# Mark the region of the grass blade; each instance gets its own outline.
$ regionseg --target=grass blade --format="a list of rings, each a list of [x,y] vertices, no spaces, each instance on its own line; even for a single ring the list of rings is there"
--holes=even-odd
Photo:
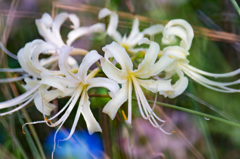
[[[27,128],[24,129],[24,130],[26,134],[25,133],[27,141],[29,145],[31,151],[34,157],[34,158],[39,159],[41,159],[41,157],[38,151],[32,138]],[[17,112],[19,120],[19,121],[23,126],[24,122],[19,113],[20,112]]]

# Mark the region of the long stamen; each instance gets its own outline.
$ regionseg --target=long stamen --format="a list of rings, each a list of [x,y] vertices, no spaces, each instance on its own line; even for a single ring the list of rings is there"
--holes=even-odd
[[[142,109],[142,104],[140,103],[140,99],[138,94],[137,91],[136,87],[134,87],[135,91],[135,95],[136,95],[139,108],[140,112],[142,116],[145,120],[148,120],[148,118],[147,114],[145,115]],[[134,85],[135,85],[135,84],[134,83]],[[146,111],[145,110],[145,112],[146,112]]]
[[[143,107],[149,119],[151,116],[155,116],[153,117],[155,118],[159,121],[161,122],[165,122],[165,120],[160,119],[153,111],[150,106],[146,99],[146,98],[141,88],[140,87],[140,86],[137,81],[135,82],[134,82],[136,86],[136,87],[138,90],[138,92],[141,98],[140,99],[143,105]]]
[[[31,75],[26,74],[25,75],[13,78],[0,79],[0,83],[6,83],[18,81],[24,79],[25,77],[29,77]]]
[[[36,92],[36,90],[41,86],[39,85],[36,86],[30,90],[19,96],[10,100],[3,102],[0,103],[0,109],[11,107],[15,105],[17,105],[23,102],[24,102],[30,98],[31,98],[31,95]]]
[[[164,133],[168,135],[170,135],[175,132],[173,130],[171,133],[167,132],[166,131],[162,129],[162,125],[163,126],[165,125],[167,121],[161,120],[158,116],[158,119],[156,115],[150,107],[150,111],[151,110],[150,112],[148,108],[146,112],[146,110],[145,108],[146,117],[142,111],[141,106],[141,105],[140,100],[143,100],[144,101],[141,101],[142,102],[146,104],[146,100],[145,102],[143,99],[144,98],[139,99],[139,94],[137,93],[140,93],[140,97],[141,96],[143,97],[143,93],[140,89],[140,87],[133,78],[133,82],[137,99],[141,114],[142,114],[143,118],[149,120],[149,121],[154,127],[159,129]],[[158,124],[156,120],[160,119],[158,120],[164,123],[161,125]],[[153,107],[154,109],[155,107],[156,103]],[[155,95],[155,99],[156,101],[156,97]],[[144,109],[144,106],[143,107]]]
[[[79,98],[80,95],[82,91],[83,87],[82,86],[78,88],[77,87],[77,92],[67,111],[63,116],[67,116],[63,118],[63,121],[61,121],[61,124],[55,133],[54,138],[54,147],[52,153],[52,158],[53,158],[56,146],[56,136],[58,132],[61,128],[63,124],[64,124],[67,119],[69,115],[72,110],[73,106],[75,106],[76,103],[78,98]],[[75,124],[71,130],[71,132],[66,140],[72,136],[73,132],[72,132],[77,122],[75,117],[74,125]],[[78,113],[79,115],[79,110]],[[78,116],[78,118],[77,121],[79,118]],[[59,120],[61,120],[60,118]],[[63,140],[65,140],[64,138]],[[81,104],[81,101],[80,102]]]
[[[25,71],[21,68],[0,68],[0,72],[23,72]]]
[[[3,115],[11,114],[21,109],[31,102],[37,95],[37,93],[36,93],[30,97],[30,99],[23,104],[19,106],[16,108],[4,113],[0,113],[0,116],[5,116]]]
[[[240,80],[238,80],[231,82],[216,82],[208,79],[190,70],[188,70],[185,68],[182,69],[186,71],[187,71],[197,78],[205,83],[210,84],[208,85],[219,86],[226,86],[235,85],[240,83]]]
[[[184,73],[186,74],[191,78],[202,85],[210,89],[221,92],[227,93],[240,92],[240,90],[230,88],[222,86],[217,86],[215,87],[220,87],[218,88],[217,88],[213,87],[206,83],[205,83],[194,76],[193,76],[191,72],[185,69],[183,69]],[[222,89],[218,89],[220,88],[221,88]]]
[[[154,127],[159,129],[164,133],[168,135],[170,135],[176,131],[172,131],[171,133],[167,132],[166,131],[162,129],[162,125],[163,126],[167,123],[167,119],[166,121],[160,119],[154,112],[155,111],[153,111],[156,105],[157,95],[155,97],[155,102],[153,106],[153,109],[147,107],[147,112],[145,108],[146,117],[145,115],[144,117],[141,107],[140,99],[142,103],[148,104],[147,101],[143,100],[145,99],[143,93],[138,84],[134,79],[134,76],[133,78],[133,82],[137,99],[141,114],[145,120],[145,116],[146,118]],[[161,122],[163,122],[163,124],[161,125],[158,124],[156,120],[156,119]],[[139,93],[141,97],[139,100]],[[144,106],[143,107],[144,109]]]
[[[75,130],[79,119],[82,112],[83,105],[86,101],[85,100],[86,98],[85,97],[87,94],[86,90],[83,90],[83,91],[79,104],[76,116],[75,117],[74,122],[71,129],[70,133],[67,138],[60,140],[58,141],[65,141],[69,139],[73,134]]]
[[[56,122],[51,124],[51,125],[46,122],[46,124],[50,127],[54,127],[58,125],[62,122],[67,119],[75,105],[81,93],[82,89],[82,87],[79,87],[76,91],[75,97],[74,95],[72,101],[69,100],[67,104],[65,105],[69,105],[69,106],[64,115]],[[45,115],[43,112],[43,116],[45,120]],[[52,120],[52,118],[49,119]]]
[[[157,94],[158,90],[158,86],[157,84],[156,91],[154,102],[152,109],[151,116],[154,112],[154,111],[156,104],[157,98],[158,92]]]
[[[69,104],[72,100],[76,94],[78,92],[74,92],[73,96],[72,96],[66,105],[56,114],[52,117],[48,119],[44,114],[44,119],[46,120],[31,122],[25,123],[22,127],[22,131],[26,125],[30,124],[34,124],[47,123],[48,126],[52,126],[53,124],[54,123],[49,123],[52,125],[49,125],[46,121],[47,118],[47,121],[51,121],[55,119],[57,117],[67,108]]]
[[[56,137],[58,132],[61,128],[65,121],[63,121],[56,131],[54,135],[54,144],[52,154],[52,159],[54,158],[54,154],[56,147]]]
[[[162,126],[166,125],[164,123],[161,125],[157,125],[159,124],[155,125],[151,119],[149,120],[150,122],[154,127],[159,129],[164,133],[168,135],[170,135],[176,131],[172,131],[171,133],[167,132],[166,131],[162,129]]]
[[[45,123],[47,121],[43,120],[42,121],[38,121],[25,123],[22,127],[22,130],[23,134],[27,134],[24,132],[24,128],[26,125],[33,124]]]
[[[180,64],[180,65],[189,69],[195,72],[206,76],[213,77],[219,77],[221,78],[226,77],[230,77],[234,76],[238,74],[240,74],[240,69],[238,69],[234,71],[227,73],[218,74],[206,72],[198,69],[190,65],[186,64]]]
[[[0,41],[0,48],[8,55],[14,59],[18,60],[18,57],[17,56],[6,49]]]

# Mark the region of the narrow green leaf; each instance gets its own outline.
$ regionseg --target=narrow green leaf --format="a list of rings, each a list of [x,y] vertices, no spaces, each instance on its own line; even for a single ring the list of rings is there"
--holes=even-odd
[[[159,105],[170,108],[183,111],[197,115],[208,118],[208,119],[212,119],[226,124],[233,126],[238,127],[240,128],[240,124],[230,121],[214,116],[200,112],[193,110],[188,109],[186,108],[182,108],[184,107],[169,104],[160,102],[156,102],[157,105]],[[148,101],[148,102],[153,104],[154,102],[155,101],[149,100]],[[138,99],[134,98],[132,99],[136,101]]]
[[[36,143],[38,149],[41,155],[41,157],[42,159],[46,159],[45,153],[44,152],[40,141],[36,131],[33,125],[29,124],[31,125],[28,125],[30,129],[30,131]],[[24,115],[27,122],[31,122],[31,120],[26,110],[24,109],[21,110],[21,111]]]
[[[34,158],[39,159],[41,159],[41,157],[32,138],[27,128],[24,129],[24,130],[26,134],[25,133],[27,141],[29,145],[31,151],[34,157]],[[21,117],[19,112],[17,112],[19,120],[19,121],[23,126],[24,122],[23,119]]]
[[[232,3],[239,15],[240,15],[240,9],[236,1],[235,0],[231,0]]]
[[[209,159],[216,159],[218,158],[215,147],[213,141],[212,137],[211,136],[208,124],[204,121],[202,117],[196,116],[196,119],[195,117],[197,124],[198,122],[199,127],[199,131],[203,134],[206,147],[206,149],[208,153]],[[198,111],[200,111],[200,108],[198,103],[193,98],[191,99],[190,100],[192,104],[192,108],[193,108]],[[192,82],[190,82],[188,88],[189,91],[194,94],[196,93],[195,90],[195,89]]]

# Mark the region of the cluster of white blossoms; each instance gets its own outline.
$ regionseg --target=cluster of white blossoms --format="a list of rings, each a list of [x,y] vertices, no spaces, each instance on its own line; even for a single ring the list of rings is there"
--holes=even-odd
[[[26,92],[16,98],[0,103],[0,109],[14,107],[13,109],[0,114],[0,116],[10,114],[22,108],[32,101],[34,101],[36,108],[43,114],[44,120],[26,124],[46,123],[50,127],[58,126],[55,136],[54,143],[56,138],[57,133],[68,118],[74,107],[78,107],[75,117],[69,136],[63,140],[68,140],[73,134],[81,114],[82,114],[86,123],[89,133],[102,132],[101,127],[91,112],[88,91],[90,88],[103,87],[109,90],[109,95],[112,99],[107,103],[103,109],[103,113],[108,114],[113,120],[118,110],[124,102],[128,101],[128,111],[127,118],[123,112],[126,123],[131,124],[132,120],[132,96],[135,94],[138,104],[139,110],[143,118],[147,120],[155,127],[159,129],[166,134],[172,134],[162,129],[166,121],[156,115],[153,108],[149,104],[142,89],[142,87],[154,93],[158,93],[164,97],[175,98],[184,92],[188,85],[188,78],[184,76],[186,75],[200,84],[213,90],[228,93],[239,92],[240,90],[229,87],[238,84],[240,80],[229,82],[218,82],[207,79],[205,76],[214,77],[228,77],[236,75],[240,73],[240,69],[229,73],[221,74],[216,74],[210,73],[197,69],[190,65],[187,59],[194,35],[192,27],[189,23],[182,19],[172,20],[165,26],[158,24],[145,29],[139,32],[139,21],[137,17],[133,21],[132,29],[129,35],[122,36],[117,30],[118,22],[118,14],[105,8],[99,11],[99,20],[110,15],[109,22],[107,29],[104,23],[98,23],[91,26],[80,26],[80,20],[75,14],[60,13],[53,19],[49,14],[44,13],[41,19],[36,20],[37,29],[44,40],[38,39],[28,43],[21,49],[16,56],[8,51],[1,45],[2,49],[8,54],[19,61],[21,68],[14,69],[4,68],[0,69],[1,72],[21,72],[22,76],[6,79],[0,79],[1,83],[18,81],[24,79]],[[79,48],[75,48],[71,46],[74,41],[84,35],[88,35],[94,33],[105,33],[115,41],[102,47],[104,57],[99,54],[96,50],[89,51]],[[66,97],[70,97],[69,101],[60,109],[58,113],[48,119],[44,116],[49,116],[56,106],[51,102],[55,99]],[[68,19],[72,22],[72,30],[68,34],[66,44],[62,39],[60,32],[61,25]],[[153,41],[148,40],[145,36],[152,36],[159,33],[163,33],[162,43],[168,46],[161,50],[159,44]],[[70,55],[85,55],[79,67],[77,61]],[[144,58],[135,58],[138,52],[145,53]],[[175,73],[179,78],[174,84],[171,80]],[[105,73],[106,77],[98,77],[98,74],[101,70]],[[147,48],[135,47],[143,44],[150,46]],[[40,58],[40,54],[48,55],[47,58]],[[93,64],[97,62],[100,62],[99,68]],[[180,45],[176,45],[179,38],[181,40]],[[89,69],[95,66],[95,69]],[[54,119],[55,123],[51,122]],[[135,92],[133,95],[133,88]]]

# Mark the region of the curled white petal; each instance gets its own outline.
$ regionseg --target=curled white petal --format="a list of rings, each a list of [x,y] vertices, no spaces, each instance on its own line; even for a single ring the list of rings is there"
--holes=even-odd
[[[72,48],[71,47],[67,47],[63,46],[64,47],[61,47],[59,54],[59,67],[61,72],[69,79],[74,82],[78,82],[79,81],[77,77],[72,72],[71,74],[70,66],[68,64],[66,59],[68,59],[69,54],[72,50]]]
[[[163,55],[150,69],[146,72],[138,72],[137,71],[136,76],[142,78],[147,78],[151,76],[154,76],[158,74],[167,68],[167,67],[175,60],[166,55]]]
[[[165,54],[172,57],[173,58],[177,59],[178,60],[182,60],[186,59],[186,58],[189,54],[189,52],[182,48],[178,46],[168,46],[170,47],[165,47],[163,50],[163,54]]]
[[[103,51],[105,51],[105,59],[107,59],[109,57],[113,56],[117,62],[121,65],[122,69],[122,70],[127,71],[127,72],[132,70],[133,69],[133,65],[131,60],[125,49],[120,45],[115,42],[110,43],[112,44],[106,45],[107,46],[103,47]]]
[[[24,80],[26,84],[21,86],[25,87],[23,88],[26,89],[28,91],[32,89],[37,85],[39,85],[39,81],[35,79],[32,79],[28,77],[24,78]]]
[[[83,59],[78,71],[77,75],[78,79],[80,79],[84,84],[88,81],[85,80],[87,80],[86,78],[88,69],[96,62],[103,57],[97,53],[99,52],[95,51],[97,50],[93,50],[89,52]]]
[[[101,19],[109,15],[110,15],[110,21],[108,25],[107,32],[108,35],[112,37],[115,41],[120,42],[122,41],[122,37],[120,33],[117,30],[118,20],[118,16],[116,12],[113,12],[106,8],[104,8],[100,10],[99,15],[98,14],[99,19]]]
[[[164,30],[164,26],[160,24],[155,24],[157,25],[153,25],[148,28],[145,29],[141,32],[145,35],[149,35],[150,36],[160,33]]]
[[[74,14],[69,14],[69,18],[70,20],[73,24],[72,28],[76,29],[77,28],[79,27],[80,23],[80,21],[78,17]]]
[[[125,118],[126,122],[126,123],[131,124],[132,122],[132,81],[130,80],[128,80],[128,114],[127,121]]]
[[[32,42],[30,42],[25,45],[24,48],[20,49],[17,55],[18,56],[18,60],[20,64],[24,71],[31,75],[35,77],[40,77],[40,75],[41,71],[35,68],[32,62],[32,58],[31,57],[33,48],[42,43],[44,42],[41,40],[35,40]]]
[[[45,25],[42,21],[41,19],[36,19],[36,21],[35,22],[39,33],[46,41],[54,44],[59,47],[63,46],[64,44],[61,38],[60,39],[54,36],[56,35],[53,35],[52,30],[47,26],[45,26]]]
[[[175,70],[177,73],[179,77],[179,79],[173,86],[172,84],[173,90],[171,91],[160,91],[159,93],[165,96],[165,97],[174,98],[178,96],[183,93],[186,89],[188,85],[188,78],[184,77],[184,75],[180,68],[176,68]]]
[[[104,8],[100,10],[98,16],[99,19],[105,18],[107,16],[113,13],[111,12],[113,11],[108,10],[110,9]]]
[[[169,40],[169,36],[173,36],[172,35],[180,37],[182,41],[181,42],[180,46],[183,47],[183,48],[188,50],[188,47],[190,48],[190,46],[188,46],[188,43],[187,38],[187,34],[186,30],[183,30],[185,29],[179,26],[173,26],[171,27],[166,30],[164,30],[163,34],[163,38],[162,42],[165,44],[169,44],[173,43]],[[167,43],[167,39],[169,42],[171,43]]]
[[[154,64],[158,56],[160,49],[159,45],[155,42],[150,42],[150,46],[146,53],[144,58],[142,62],[138,65],[138,68],[135,73],[144,72],[148,71],[151,67],[153,67]],[[143,43],[143,41],[141,41],[139,42]],[[145,42],[148,43],[148,41]]]
[[[128,95],[128,84],[123,84],[121,89],[116,93],[115,97],[110,100],[105,106],[103,109],[103,112],[109,115],[112,120],[113,120],[116,115],[117,112],[121,105],[126,101],[127,101]]]
[[[182,19],[175,19],[175,20],[168,21],[170,22],[165,26],[165,28],[163,32],[163,39],[168,37],[169,36],[173,35],[178,36],[182,39],[181,46],[182,47],[187,50],[189,50],[191,46],[192,40],[194,36],[193,30],[190,24],[186,21]]]
[[[83,106],[82,107],[82,113],[84,118],[86,122],[87,127],[90,135],[94,133],[95,132],[102,132],[102,130],[99,124],[94,117],[90,109],[90,104],[87,93],[85,93]]]
[[[154,93],[161,91],[169,91],[173,90],[172,86],[171,85],[171,80],[155,80],[157,81],[153,80],[143,80],[137,79],[137,80],[141,86],[153,92]]]
[[[52,33],[55,38],[55,41],[59,40],[58,41],[58,45],[56,46],[60,47],[65,45],[60,34],[60,28],[62,25],[65,20],[66,22],[66,20],[69,16],[69,14],[63,12],[63,13],[58,14],[55,18],[53,22],[52,29]]]
[[[73,42],[74,41],[78,38],[82,36],[87,35],[93,33],[101,33],[105,31],[105,24],[101,23],[96,23],[98,24],[95,24],[89,27],[80,27],[74,30],[70,31],[68,35],[68,39],[66,43],[67,43],[68,47],[69,45],[70,47]]]
[[[124,83],[126,80],[126,73],[124,71],[120,70],[113,65],[109,60],[104,58],[105,59],[101,59],[101,64],[103,72],[107,75],[107,77],[117,82],[118,83]]]
[[[39,70],[42,74],[55,75],[61,75],[61,72],[59,71],[55,71],[49,70],[43,67],[40,62],[39,60],[39,56],[41,53],[51,51],[56,50],[56,47],[53,45],[49,43],[43,42],[43,43],[36,46],[32,50],[32,55],[31,59],[32,57],[32,62],[35,68]]]
[[[175,59],[175,61],[169,65],[169,66],[166,70],[166,71],[170,72],[168,71],[174,70],[177,66],[178,68],[177,64],[179,63],[184,64],[188,64],[189,62],[186,57],[189,55],[189,52],[184,49],[184,48],[177,46],[168,46],[170,47],[166,47],[163,49],[163,53],[164,57],[166,55],[171,58],[174,59]]]
[[[132,28],[129,36],[128,37],[129,40],[133,40],[139,33],[140,32],[139,29],[139,19],[136,17],[133,22]]]
[[[128,48],[128,52],[133,53],[138,53],[140,51],[147,51],[147,48]]]
[[[87,90],[94,87],[103,87],[109,90],[110,91],[109,94],[112,98],[114,97],[116,93],[119,89],[119,85],[114,81],[110,79],[99,77],[95,78],[93,78],[88,81],[89,87],[88,85]]]
[[[40,19],[42,22],[46,27],[47,28],[51,28],[52,26],[53,20],[51,16],[47,13],[45,13],[41,16],[43,17]]]
[[[60,29],[63,23],[65,22],[68,17],[73,24],[72,28],[73,27],[74,29],[78,28],[80,23],[78,17],[74,14],[61,13],[56,16],[54,20],[53,21],[51,17],[49,14],[45,13],[44,13],[41,19],[36,19],[36,21],[35,22],[38,29],[39,33],[46,41],[51,43],[55,45],[59,48],[66,45],[64,43],[60,34]]]
[[[173,90],[173,91],[160,92],[160,94],[164,95],[165,97],[174,98],[178,96],[183,93],[186,89],[188,85],[188,79],[186,77],[182,76],[173,86],[172,84]]]
[[[37,109],[42,113],[46,115],[50,115],[51,111],[54,109],[55,109],[56,106],[53,104],[46,102],[42,99],[40,94],[38,94],[34,99],[34,103]]]
[[[138,43],[138,45],[145,44],[151,44],[151,41],[147,38],[142,38]]]
[[[45,84],[53,87],[58,89],[62,91],[65,91],[66,88],[65,85],[64,85],[60,82],[61,78],[54,77],[48,76],[42,76],[42,80],[40,82],[41,84]]]

